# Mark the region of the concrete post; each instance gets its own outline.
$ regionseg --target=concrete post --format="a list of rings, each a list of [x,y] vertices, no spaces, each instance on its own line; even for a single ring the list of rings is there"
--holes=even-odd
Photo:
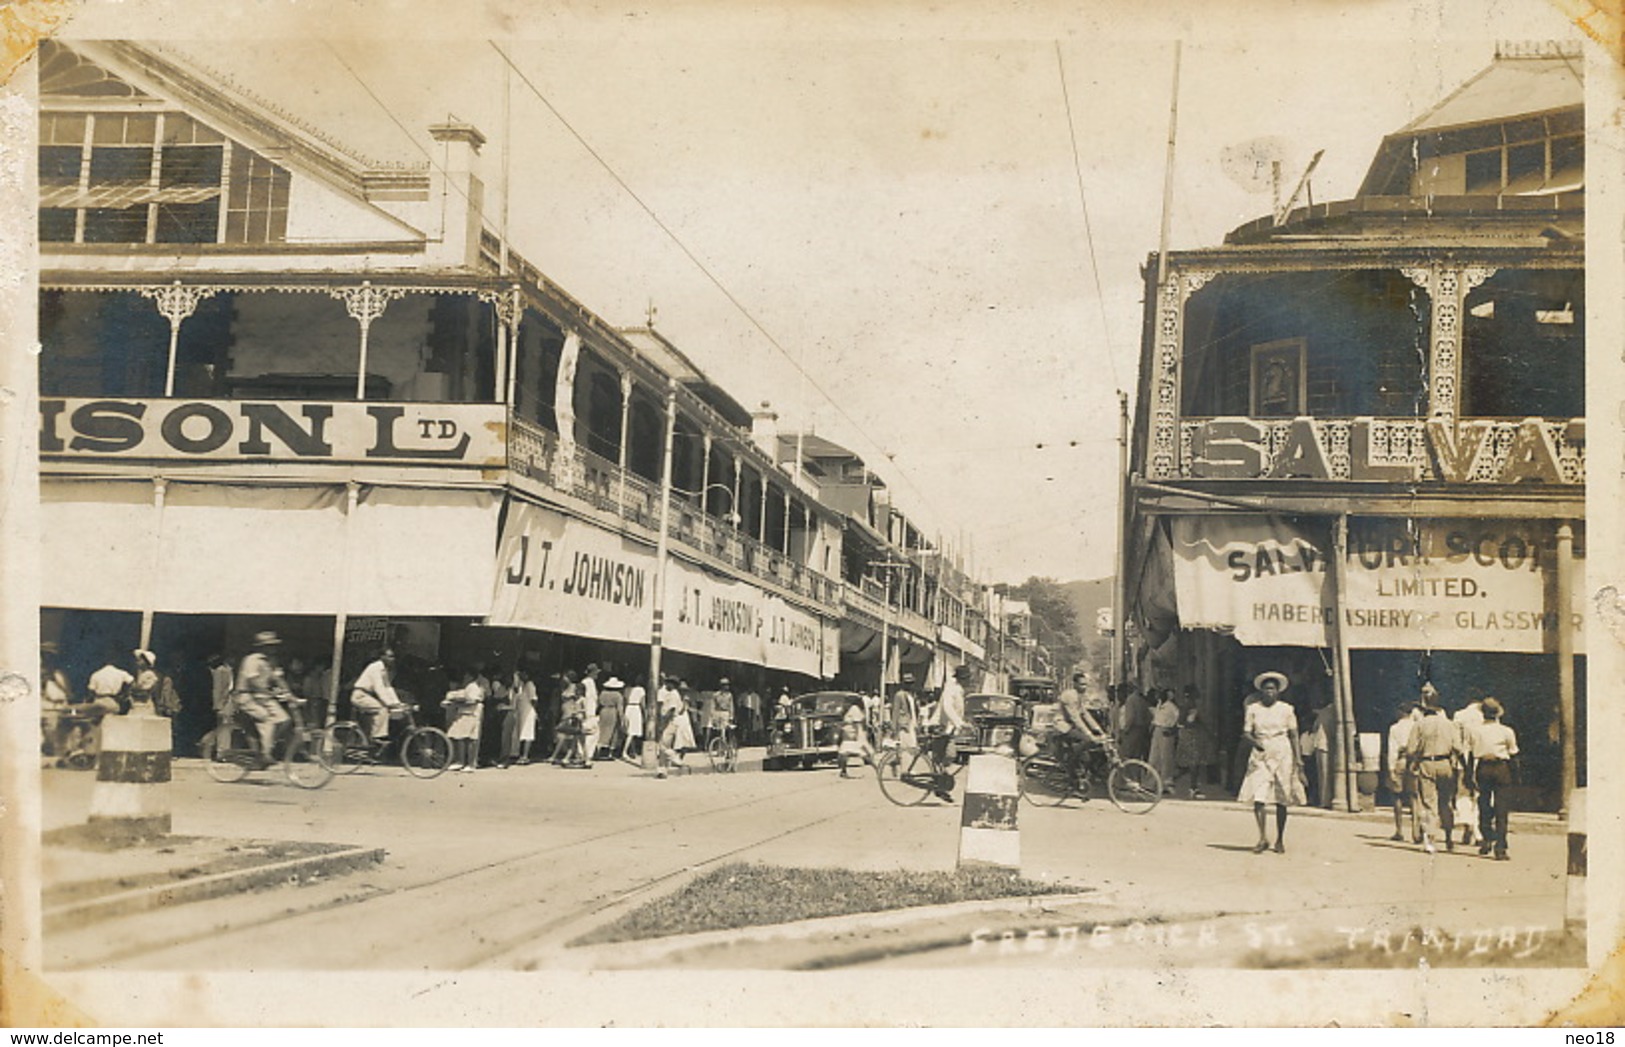
[[[1020,868],[1020,845],[1017,818],[1019,794],[1016,761],[1012,755],[981,754],[970,757],[962,812],[958,867],[989,867],[1018,872]]]

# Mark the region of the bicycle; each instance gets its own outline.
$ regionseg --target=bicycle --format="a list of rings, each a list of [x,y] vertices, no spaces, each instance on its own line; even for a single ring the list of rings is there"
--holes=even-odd
[[[445,772],[451,762],[452,746],[448,735],[438,727],[418,724],[415,716],[417,705],[403,704],[398,715],[392,711],[392,718],[403,719],[402,729],[395,734],[400,740],[396,756],[402,766],[416,778],[434,778]],[[339,721],[327,730],[328,743],[321,757],[336,774],[350,774],[365,766],[383,763],[391,739],[373,740],[356,721]]]
[[[884,749],[875,761],[877,779],[881,793],[891,802],[899,806],[918,806],[931,797],[951,796],[954,783],[962,765],[955,759],[939,762],[932,748],[895,747]]]
[[[731,722],[725,722],[718,726],[714,725],[708,730],[711,736],[707,744],[706,751],[713,771],[720,773],[732,773],[737,769],[738,757],[738,746],[733,734],[733,726]]]
[[[1148,762],[1123,757],[1114,740],[1106,735],[1097,745],[1085,748],[1078,742],[1054,739],[1038,752],[1023,759],[1018,766],[1019,794],[1029,802],[1041,806],[1061,806],[1074,797],[1083,802],[1090,798],[1093,780],[1104,778],[1108,795],[1114,805],[1126,813],[1143,814],[1154,808],[1163,796],[1163,785],[1160,774]]]
[[[107,712],[91,704],[69,705],[61,712],[56,729],[61,740],[60,751],[56,753],[55,766],[76,770],[88,770],[96,767],[100,746],[100,724]]]
[[[284,776],[294,785],[307,789],[321,789],[332,780],[334,773],[324,756],[330,740],[324,731],[307,727],[302,714],[304,700],[292,695],[282,695],[277,698],[289,713],[289,725],[284,729],[285,739],[281,761]],[[242,780],[253,770],[268,768],[274,761],[273,754],[263,754],[256,722],[240,710],[233,710],[229,732],[216,731],[206,745],[206,769],[211,778],[227,785]],[[224,748],[219,744],[222,733],[227,740]]]

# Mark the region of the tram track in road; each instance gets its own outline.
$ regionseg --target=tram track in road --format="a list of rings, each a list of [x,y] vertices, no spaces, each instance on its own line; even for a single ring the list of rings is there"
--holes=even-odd
[[[168,910],[166,918],[149,918],[137,939],[120,945],[111,937],[87,964],[140,967],[144,962],[170,966],[207,953],[210,967],[234,955],[273,966],[369,968],[384,962],[399,966],[402,956],[427,957],[429,967],[501,966],[500,958],[524,952],[630,905],[687,876],[770,843],[848,818],[870,804],[810,805],[807,799],[829,790],[826,782],[647,819],[393,885],[356,884],[354,878],[299,889],[300,895],[280,890],[252,898],[240,896]],[[792,819],[785,817],[810,806],[819,808]],[[286,948],[285,962],[274,958]]]

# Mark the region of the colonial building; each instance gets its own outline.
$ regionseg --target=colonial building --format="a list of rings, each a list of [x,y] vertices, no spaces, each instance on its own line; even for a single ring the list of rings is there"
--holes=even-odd
[[[1555,807],[1574,768],[1584,709],[1585,282],[1583,265],[1584,112],[1576,57],[1550,49],[1505,50],[1479,75],[1381,144],[1356,197],[1265,217],[1233,231],[1222,246],[1152,257],[1146,269],[1146,301],[1125,568],[1130,609],[1142,637],[1130,678],[1147,687],[1196,685],[1226,746],[1234,746],[1252,675],[1269,668],[1287,673],[1300,711],[1330,702],[1339,715],[1340,792],[1351,799],[1398,707],[1431,680],[1451,710],[1480,695],[1500,698],[1526,752],[1526,804]]]
[[[290,660],[335,666],[323,686],[333,696],[386,635],[402,650],[407,686],[432,692],[436,665],[509,669],[522,658],[543,671],[608,662],[630,680],[648,671],[650,641],[662,626],[668,665],[705,687],[727,672],[749,686],[808,685],[838,673],[845,588],[842,573],[847,517],[801,488],[749,435],[750,415],[657,330],[614,328],[527,263],[482,220],[481,132],[453,120],[432,128],[437,152],[430,164],[377,163],[211,72],[191,53],[129,42],[44,43],[40,63],[40,426],[45,634],[81,679],[104,660],[147,646],[178,674],[192,706],[180,733],[196,735],[208,720],[206,657],[241,652],[254,631],[278,630]],[[672,553],[657,557],[663,527]]]

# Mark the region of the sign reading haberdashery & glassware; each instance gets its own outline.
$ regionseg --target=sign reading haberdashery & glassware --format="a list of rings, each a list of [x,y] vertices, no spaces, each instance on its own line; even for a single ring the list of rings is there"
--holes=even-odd
[[[426,464],[446,466],[501,467],[505,460],[505,408],[496,404],[347,401],[327,402],[73,398],[41,398],[39,447],[42,456],[180,460],[254,459]]]

